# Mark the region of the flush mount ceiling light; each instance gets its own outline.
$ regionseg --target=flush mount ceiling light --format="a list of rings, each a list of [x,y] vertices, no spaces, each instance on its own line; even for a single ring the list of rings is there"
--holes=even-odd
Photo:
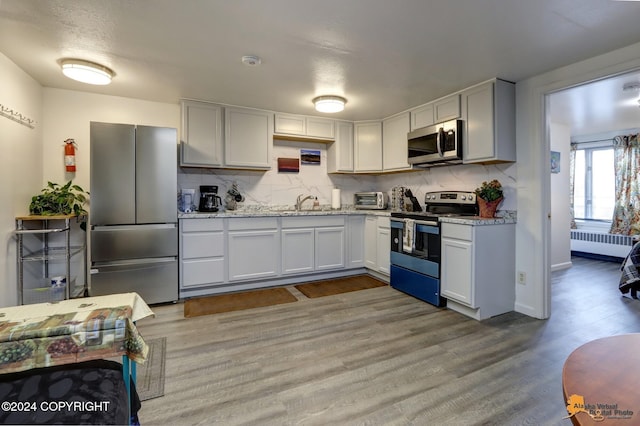
[[[96,85],[106,85],[110,83],[114,74],[112,70],[101,65],[88,61],[73,59],[65,59],[61,61],[62,72],[67,77],[80,82]]]
[[[336,113],[344,110],[345,105],[347,101],[344,97],[329,95],[331,96],[319,96],[313,99],[313,101],[315,108],[318,112],[329,113]]]
[[[623,85],[623,90],[624,92],[635,91],[639,91],[640,89],[640,82],[628,82]]]

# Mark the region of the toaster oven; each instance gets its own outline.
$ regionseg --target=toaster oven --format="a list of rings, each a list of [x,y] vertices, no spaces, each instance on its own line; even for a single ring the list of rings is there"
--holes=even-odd
[[[354,194],[354,205],[355,209],[386,210],[388,202],[388,197],[386,193],[382,192],[358,192]]]

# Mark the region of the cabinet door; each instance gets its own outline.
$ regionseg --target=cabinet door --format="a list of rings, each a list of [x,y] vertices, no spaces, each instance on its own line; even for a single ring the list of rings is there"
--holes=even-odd
[[[232,167],[256,169],[269,169],[271,165],[271,150],[273,138],[273,124],[274,120],[273,113],[266,111],[243,108],[225,108],[225,164]]]
[[[463,92],[464,117],[466,128],[465,136],[463,142],[463,156],[465,162],[471,162],[491,159],[495,157],[494,110],[494,83],[489,83]]]
[[[440,123],[442,122],[459,118],[461,114],[460,105],[460,94],[455,94],[439,100],[433,103],[434,121],[436,123]]]
[[[214,167],[220,167],[223,163],[223,144],[222,121],[223,107],[219,105],[192,101],[181,101],[182,124],[181,145],[181,155],[180,162],[181,166]]]
[[[420,128],[432,125],[434,124],[434,105],[431,103],[416,108],[410,112],[411,118],[411,131]]]
[[[228,237],[228,249],[229,253],[228,257],[229,281],[247,280],[278,276],[278,270],[280,248],[277,229],[269,229],[267,230],[237,231],[230,231]]]
[[[369,122],[355,123],[355,171],[382,171],[382,123],[377,121],[375,122]]]
[[[282,236],[282,274],[292,274],[310,272],[314,270],[314,228],[295,228],[293,229],[283,229],[281,234]]]
[[[390,274],[390,254],[391,240],[390,227],[388,226],[384,227],[378,226],[377,245],[377,261],[378,271],[386,274]],[[377,219],[380,221],[380,218]]]
[[[315,269],[320,270],[339,269],[345,267],[345,231],[343,225],[338,227],[324,227],[315,229]]]
[[[389,118],[383,121],[383,170],[397,170],[408,169],[411,167],[408,163],[408,154],[407,133],[409,132],[410,122],[409,112],[408,112]]]
[[[224,283],[224,257],[212,258],[189,259],[181,261],[181,278],[180,283],[182,288],[194,287]]]
[[[306,121],[304,116],[289,114],[285,114],[277,113],[275,116],[275,133],[284,134],[288,134],[306,136]]]
[[[348,225],[347,226],[347,262],[346,266],[349,268],[363,267],[365,263],[365,217],[361,215],[347,216]]]
[[[353,172],[354,168],[354,128],[353,123],[349,122],[338,121],[335,125],[336,129],[336,134],[335,141],[327,147],[327,170],[329,173],[344,172]]]
[[[377,260],[378,238],[378,230],[377,217],[373,216],[367,216],[365,220],[365,245],[364,249],[365,267],[370,269],[377,270]]]
[[[471,307],[475,307],[474,303],[473,278],[472,271],[474,271],[473,251],[472,242],[447,238],[443,237],[441,241],[442,252],[441,255],[441,294],[446,297]]]
[[[330,119],[315,117],[306,117],[306,135],[309,137],[313,137],[327,139],[334,139],[335,135],[335,121]]]

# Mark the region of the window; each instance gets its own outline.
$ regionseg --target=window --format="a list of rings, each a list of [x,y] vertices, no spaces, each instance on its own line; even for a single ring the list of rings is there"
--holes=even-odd
[[[613,146],[582,148],[578,146],[575,159],[574,204],[574,214],[576,219],[612,221],[615,202],[615,179]]]

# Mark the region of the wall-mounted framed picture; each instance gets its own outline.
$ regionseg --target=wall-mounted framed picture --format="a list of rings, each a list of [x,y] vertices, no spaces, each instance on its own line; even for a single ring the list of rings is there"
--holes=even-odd
[[[277,158],[278,166],[278,172],[283,173],[281,172],[290,173],[299,173],[299,158]]]
[[[551,173],[560,173],[560,165],[561,153],[556,151],[551,151],[550,155],[551,167]]]
[[[321,161],[321,157],[320,150],[301,149],[300,152],[301,163],[311,165],[320,165]]]

